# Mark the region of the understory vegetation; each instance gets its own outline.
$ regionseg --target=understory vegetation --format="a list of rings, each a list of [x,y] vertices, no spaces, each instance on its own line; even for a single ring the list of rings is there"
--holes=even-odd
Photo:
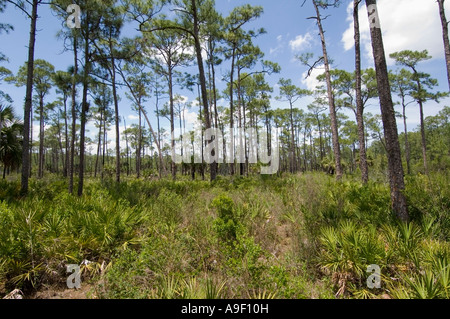
[[[111,179],[86,181],[85,195],[78,197],[67,194],[67,183],[51,175],[41,180],[30,180],[30,191],[26,199],[19,200],[20,184],[14,181],[0,180],[0,297],[15,289],[20,289],[26,297],[32,297],[36,291],[47,289],[65,289],[68,263],[81,265],[83,285],[89,285],[91,298],[393,298],[448,298],[450,290],[449,244],[450,234],[450,191],[448,174],[420,175],[406,178],[406,194],[412,221],[407,224],[400,223],[391,211],[389,187],[385,181],[375,179],[364,186],[356,177],[346,176],[342,182],[322,173],[306,173],[279,177],[220,177],[214,182],[182,180],[176,181],[162,180],[154,181],[130,179],[117,184]],[[381,267],[381,288],[369,289],[367,283],[369,264]]]

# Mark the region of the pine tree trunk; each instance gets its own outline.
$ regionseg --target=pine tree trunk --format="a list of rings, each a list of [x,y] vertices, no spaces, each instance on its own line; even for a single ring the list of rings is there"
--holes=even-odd
[[[407,167],[407,174],[409,175],[411,174],[410,159],[410,146],[408,136],[407,122],[406,113],[406,106],[404,101],[402,101],[403,113],[404,128],[405,138],[405,152]]]
[[[156,97],[156,113],[157,117],[158,141],[158,145],[161,145],[161,129],[160,124],[159,105],[159,92],[157,88],[155,93]],[[158,171],[160,180],[162,178],[163,160],[161,150],[158,150],[159,154],[158,153],[159,160]],[[145,112],[144,115],[146,116]]]
[[[218,129],[218,121],[217,102],[217,95],[216,88],[215,71],[214,62],[213,58],[211,62],[212,78],[212,85],[213,97],[213,101],[212,101],[214,109],[213,108],[214,114],[215,128]],[[214,163],[215,167],[215,170],[218,171],[218,163]],[[223,155],[225,159],[225,152]]]
[[[420,121],[421,141],[422,154],[424,166],[425,174],[428,175],[429,173],[427,159],[427,150],[426,137],[424,120],[423,103],[421,99],[419,99],[419,103]]]
[[[450,44],[448,32],[448,24],[445,13],[445,8],[444,4],[445,0],[437,0],[439,7],[440,16],[442,25],[445,54],[447,71],[447,75],[449,86],[449,90],[450,88]]]
[[[106,159],[107,145],[107,130],[106,121],[106,110],[105,112],[105,118],[103,122],[103,138],[102,145],[103,143],[102,150],[102,157],[101,174],[101,178],[103,181],[104,175],[104,168]]]
[[[68,176],[69,158],[69,140],[68,133],[67,108],[67,100],[68,96],[65,97],[64,106],[64,119],[65,133],[64,131],[65,137],[65,154],[64,161],[65,163],[63,171],[63,177],[67,178],[66,177]]]
[[[130,174],[131,160],[130,162],[129,156],[129,149],[128,138],[128,134],[125,134],[126,146],[126,160],[127,172],[127,176],[131,175]],[[124,116],[123,118],[124,122],[124,127],[126,132],[127,130],[125,118]]]
[[[172,63],[169,55],[168,68],[167,72],[168,70],[169,100],[170,113],[171,143],[171,148],[172,156],[171,167],[172,179],[176,181],[176,164],[174,160],[175,156],[175,137],[174,126],[175,128],[174,119],[174,107],[173,88],[172,67]]]
[[[79,170],[78,193],[77,191],[78,196],[82,197],[84,182],[85,158],[85,130],[87,119],[88,107],[88,103],[87,99],[88,91],[89,79],[90,65],[89,54],[90,56],[89,43],[89,25],[90,24],[86,23],[86,28],[84,36],[85,45],[84,52],[84,66],[83,85],[82,106],[81,115],[80,138],[80,149]],[[89,22],[89,11],[86,18]]]
[[[32,169],[33,151],[33,109],[31,106],[30,113],[30,124],[31,122],[30,131],[30,137],[29,154],[29,175],[31,178],[32,174]]]
[[[142,129],[141,112],[140,107],[138,111],[139,119],[139,128],[138,147],[136,156],[136,172],[138,180],[140,178],[141,164],[141,158],[142,140]]]
[[[291,100],[290,103],[290,122],[291,126],[290,151],[290,172],[293,174],[295,171],[295,162],[294,164],[295,156],[295,148],[294,129],[293,110],[293,105]]]
[[[71,109],[72,117],[72,128],[70,146],[71,151],[70,152],[70,160],[68,172],[69,180],[69,193],[71,194],[73,193],[74,177],[74,167],[75,151],[76,129],[76,88],[78,72],[78,49],[77,38],[75,34],[73,41],[74,57],[74,69],[72,87],[72,111]]]
[[[101,108],[100,111],[100,120],[99,124],[98,141],[96,157],[94,172],[94,177],[98,176],[97,175],[99,160],[101,148],[102,133],[103,117],[103,108]]]
[[[373,53],[375,64],[378,90],[384,130],[388,160],[389,178],[391,193],[391,200],[393,209],[399,219],[404,222],[409,222],[409,216],[406,198],[404,194],[405,187],[404,180],[404,173],[402,163],[395,113],[392,99],[387,66],[382,35],[381,28],[377,24],[370,23],[371,27],[371,34]],[[370,21],[379,21],[376,6],[376,0],[366,0],[366,4]]]
[[[313,0],[313,3],[316,10],[317,18],[317,22],[321,39],[322,46],[323,52],[323,56],[325,71],[327,87],[331,124],[332,138],[334,155],[335,159],[335,163],[336,179],[341,181],[343,173],[341,163],[341,155],[339,139],[338,127],[334,96],[332,90],[331,77],[330,73],[330,69],[327,51],[324,32],[322,25],[322,19],[319,10],[317,2]]]
[[[28,193],[29,168],[31,160],[29,152],[30,144],[33,142],[29,140],[30,126],[33,123],[30,120],[30,116],[32,104],[33,78],[34,72],[34,58],[35,44],[36,32],[37,12],[39,1],[37,0],[33,0],[31,19],[28,53],[27,77],[26,92],[24,114],[24,129],[23,133],[22,156],[21,188],[21,194],[24,195]]]
[[[243,140],[242,131],[243,126],[242,123],[242,112],[241,85],[241,80],[240,67],[238,67],[237,80],[237,85],[238,111],[239,133],[239,142],[238,147],[240,151],[239,152],[239,175],[243,177],[244,163],[242,163],[242,152],[243,148],[242,141]],[[244,151],[245,153],[245,148]]]
[[[362,181],[364,184],[368,183],[369,177],[366,149],[365,138],[365,131],[363,114],[364,112],[364,107],[361,90],[362,89],[361,70],[361,58],[360,39],[359,16],[359,12],[358,12],[360,0],[354,0],[354,6],[353,13],[354,19],[355,57],[356,103],[356,116],[357,124],[360,155],[360,166]]]
[[[197,6],[196,0],[191,0],[191,3],[193,15],[193,30],[197,62],[199,70],[199,74],[204,114],[206,129],[211,129],[211,124],[208,103],[206,80],[203,62],[202,51],[200,40],[199,25]],[[216,179],[216,167],[213,162],[210,166],[210,180],[213,181]],[[210,143],[214,141],[210,141]]]
[[[230,100],[230,154],[230,174],[233,175],[235,174],[234,155],[234,100],[233,92],[234,80],[235,57],[235,55],[236,49],[234,48],[233,48],[231,65],[230,80],[230,86],[229,90]]]
[[[38,168],[38,177],[40,180],[43,176],[44,162],[44,107],[43,96],[41,96],[39,102],[39,118],[40,124],[39,145],[39,149]]]
[[[115,161],[116,167],[116,182],[119,183],[120,181],[121,168],[120,147],[120,126],[119,107],[117,94],[116,83],[116,79],[115,60],[113,56],[111,59],[111,69],[110,74],[111,72],[112,88],[113,98],[115,110],[115,118],[116,146],[116,157]],[[112,55],[113,53],[112,44],[110,44],[110,51]]]

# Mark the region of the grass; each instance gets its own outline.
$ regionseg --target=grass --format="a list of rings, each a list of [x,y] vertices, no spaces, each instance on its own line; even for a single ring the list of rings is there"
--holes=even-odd
[[[30,296],[43,287],[65,288],[67,263],[82,265],[83,281],[95,283],[92,295],[97,298],[188,298],[192,299],[239,298],[269,299],[274,298],[414,298],[448,298],[450,289],[449,244],[449,226],[450,188],[444,175],[408,177],[406,191],[413,220],[410,224],[399,224],[391,212],[388,185],[380,182],[364,185],[350,176],[338,184],[332,177],[321,174],[303,174],[280,177],[220,178],[213,183],[201,181],[148,181],[129,179],[118,185],[111,181],[87,180],[83,197],[79,198],[67,194],[65,182],[52,175],[41,181],[31,180],[29,197],[20,200],[18,182],[0,181],[0,296],[5,295],[16,288]],[[373,264],[380,265],[382,282],[381,289],[368,289],[366,282],[368,276],[367,267]]]

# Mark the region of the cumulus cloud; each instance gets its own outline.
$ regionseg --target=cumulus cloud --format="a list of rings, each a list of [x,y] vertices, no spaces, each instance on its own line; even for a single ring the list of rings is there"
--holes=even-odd
[[[289,44],[290,47],[293,52],[299,52],[303,50],[311,47],[311,41],[312,43],[313,39],[312,35],[309,32],[304,35],[297,35],[295,39],[290,41]]]
[[[378,0],[378,13],[380,18],[386,55],[399,51],[407,49],[421,51],[427,49],[430,55],[436,58],[442,58],[444,54],[442,36],[442,31],[438,8],[436,1],[430,0]],[[361,40],[367,58],[372,57],[372,49],[370,39],[370,34],[366,6],[362,5],[359,11],[360,20]],[[348,29],[343,33],[342,42],[345,50],[351,50],[354,46],[354,27],[352,13],[353,0],[347,8],[348,20],[349,24]],[[450,1],[445,3],[447,10],[450,10]],[[389,65],[394,63],[390,58],[388,60]]]
[[[198,120],[197,112],[196,114],[195,112],[188,110],[190,109],[185,109],[183,115],[186,122],[186,125],[193,125],[197,124]]]
[[[322,68],[317,68],[313,70],[308,78],[306,78],[307,74],[307,71],[305,71],[302,75],[302,84],[306,86],[307,89],[312,91],[316,89],[316,87],[321,85],[324,83],[322,83],[318,80],[317,79],[318,76],[324,73],[324,69]]]

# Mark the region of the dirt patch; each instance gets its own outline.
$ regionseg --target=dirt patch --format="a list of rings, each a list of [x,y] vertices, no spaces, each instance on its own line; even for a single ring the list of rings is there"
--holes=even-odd
[[[64,289],[56,287],[51,287],[38,291],[33,295],[28,298],[35,299],[95,299],[96,297],[94,291],[94,285],[90,284],[82,284],[81,289]]]

